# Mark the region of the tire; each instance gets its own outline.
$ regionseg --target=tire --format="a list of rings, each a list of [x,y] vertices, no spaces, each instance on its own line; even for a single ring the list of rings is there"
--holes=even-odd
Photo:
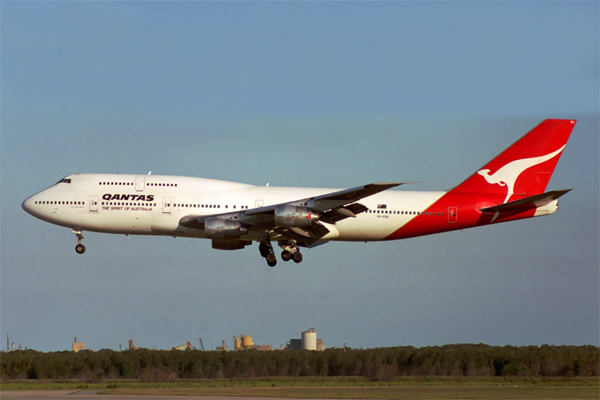
[[[84,245],[82,244],[77,244],[75,248],[75,250],[78,254],[82,254],[84,253],[86,249]]]
[[[267,263],[270,267],[274,267],[277,263],[277,261],[276,257],[274,253],[269,253],[266,257]]]
[[[291,253],[289,251],[285,250],[281,253],[281,256],[282,260],[286,262],[290,260],[292,257]]]
[[[302,262],[303,258],[302,254],[299,251],[293,254],[293,258],[294,262],[298,263]]]
[[[262,257],[267,257],[269,253],[269,249],[267,244],[263,243],[260,243],[259,246],[259,251]]]

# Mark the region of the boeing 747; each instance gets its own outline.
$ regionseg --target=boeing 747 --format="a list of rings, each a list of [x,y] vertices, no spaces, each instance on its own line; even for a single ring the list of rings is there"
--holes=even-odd
[[[278,263],[272,243],[276,242],[282,249],[281,260],[302,262],[301,247],[309,248],[331,241],[387,241],[450,231],[551,214],[558,210],[558,199],[571,189],[545,192],[546,187],[575,124],[575,120],[548,119],[544,121],[457,186],[449,190],[432,192],[388,190],[404,183],[371,183],[345,190],[316,188],[258,186],[210,179],[178,176],[111,174],[76,174],[65,177],[52,186],[26,199],[21,205],[24,210],[35,217],[56,225],[71,228],[77,238],[76,253],[84,254],[83,231],[133,235],[156,235],[210,239],[214,249],[227,250],[242,249],[256,241],[261,255],[272,268]]]

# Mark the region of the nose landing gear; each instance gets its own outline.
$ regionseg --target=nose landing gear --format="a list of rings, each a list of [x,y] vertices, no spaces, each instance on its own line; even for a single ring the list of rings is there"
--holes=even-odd
[[[76,235],[78,244],[76,245],[75,249],[76,253],[81,254],[83,254],[84,253],[86,249],[84,245],[81,242],[84,237],[81,230],[73,230],[73,233]]]

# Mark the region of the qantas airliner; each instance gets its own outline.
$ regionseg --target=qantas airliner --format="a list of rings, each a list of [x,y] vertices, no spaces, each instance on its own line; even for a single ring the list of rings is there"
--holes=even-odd
[[[301,246],[309,248],[331,241],[387,241],[450,231],[551,214],[558,209],[558,198],[571,190],[544,191],[575,124],[575,120],[548,119],[544,121],[457,186],[447,191],[429,192],[388,190],[404,183],[372,183],[345,190],[313,188],[256,186],[219,180],[177,176],[110,174],[76,174],[67,176],[53,186],[26,199],[21,205],[25,211],[42,220],[72,229],[77,238],[76,253],[84,254],[83,231],[131,235],[157,235],[211,239],[213,249],[234,250],[259,242],[259,251],[271,268],[278,262],[271,242],[276,242],[282,249],[281,260],[302,262]]]

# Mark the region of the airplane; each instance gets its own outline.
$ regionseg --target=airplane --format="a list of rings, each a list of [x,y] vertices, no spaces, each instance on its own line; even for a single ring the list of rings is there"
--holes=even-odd
[[[35,217],[56,225],[71,228],[77,239],[76,253],[84,254],[83,231],[131,235],[155,235],[211,239],[214,250],[240,250],[256,241],[261,255],[272,268],[278,262],[272,242],[282,247],[281,260],[299,263],[304,259],[299,247],[310,248],[332,241],[389,241],[445,232],[552,214],[558,209],[558,199],[572,189],[545,192],[548,182],[565,147],[576,121],[564,119],[546,119],[456,187],[445,191],[410,191],[388,190],[409,182],[371,183],[344,190],[319,188],[259,186],[205,178],[143,174],[73,174],[62,179],[52,186],[26,199],[21,205],[24,210]]]

